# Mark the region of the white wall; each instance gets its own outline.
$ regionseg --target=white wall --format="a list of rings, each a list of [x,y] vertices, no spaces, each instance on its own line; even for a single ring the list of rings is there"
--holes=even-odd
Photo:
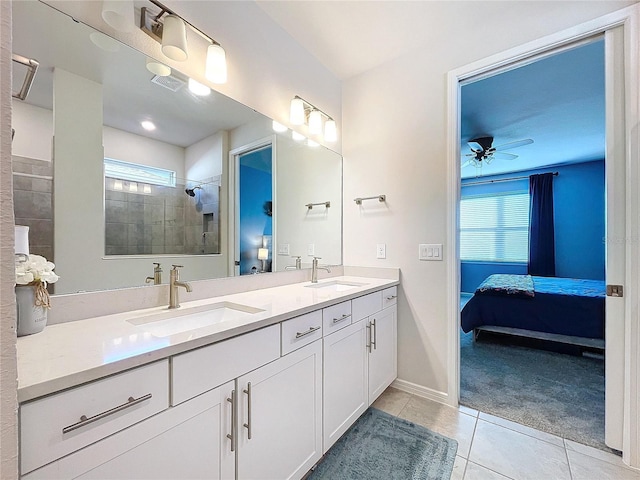
[[[446,153],[446,73],[455,68],[620,8],[621,4],[600,2],[509,2],[502,19],[499,15],[486,22],[477,22],[477,28],[437,32],[440,40],[437,45],[426,45],[363,74],[345,81],[343,87],[343,108],[344,198],[349,199],[359,196],[387,194],[387,207],[366,201],[360,209],[350,201],[345,202],[344,215],[345,265],[398,266],[401,270],[402,292],[399,303],[398,362],[400,379],[417,385],[424,394],[445,398],[447,393],[447,305],[446,262],[422,262],[417,260],[419,243],[444,243],[446,232],[446,192],[447,176]],[[375,243],[387,243],[387,260],[375,260]],[[507,20],[518,17],[517,22]]]
[[[19,156],[47,161],[51,161],[52,155],[53,122],[52,111],[47,109],[31,105],[23,102],[19,100],[13,99],[12,104],[12,126],[16,131],[14,139],[12,143],[13,154]]]
[[[221,175],[223,170],[222,165],[226,160],[228,153],[228,133],[225,131],[220,131],[193,144],[185,149],[185,160],[184,164],[185,172],[185,178],[192,180],[199,180]]]

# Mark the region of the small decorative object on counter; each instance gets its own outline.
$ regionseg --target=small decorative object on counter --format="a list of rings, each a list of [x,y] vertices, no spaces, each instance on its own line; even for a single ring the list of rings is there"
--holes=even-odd
[[[22,255],[16,255],[16,262],[15,266],[16,280],[17,328],[17,335],[22,336],[37,333],[43,330],[47,322],[47,311],[50,307],[50,297],[46,288],[48,283],[54,283],[60,278],[53,271],[55,265],[39,255]]]

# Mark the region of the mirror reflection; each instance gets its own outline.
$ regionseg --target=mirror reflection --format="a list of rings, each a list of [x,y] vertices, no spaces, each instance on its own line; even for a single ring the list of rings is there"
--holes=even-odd
[[[297,256],[303,269],[309,266],[313,256],[323,257],[322,263],[341,264],[342,158],[332,150],[292,140],[290,131],[275,133],[272,120],[212,90],[194,93],[186,76],[172,68],[170,76],[160,77],[146,69],[147,56],[39,2],[13,2],[14,53],[37,60],[40,64],[30,91],[25,100],[13,99],[13,128],[14,192],[16,224],[30,226],[30,250],[55,262],[60,279],[55,285],[55,294],[137,286],[154,277],[154,262],[167,272],[173,264],[184,265],[183,278],[193,280],[295,269]],[[21,85],[25,74],[15,67],[13,85]]]

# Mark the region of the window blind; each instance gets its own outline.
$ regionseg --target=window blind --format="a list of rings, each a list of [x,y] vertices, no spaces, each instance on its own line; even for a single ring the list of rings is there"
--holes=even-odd
[[[460,205],[460,254],[461,260],[474,261],[528,263],[529,196],[529,192],[512,192],[508,193],[462,197]]]

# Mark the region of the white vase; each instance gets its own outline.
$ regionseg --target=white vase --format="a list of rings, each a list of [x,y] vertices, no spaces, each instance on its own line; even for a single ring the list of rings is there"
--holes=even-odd
[[[35,306],[36,290],[36,286],[20,285],[15,288],[16,295],[17,315],[17,336],[23,336],[41,332],[47,324],[47,308],[42,306]]]

